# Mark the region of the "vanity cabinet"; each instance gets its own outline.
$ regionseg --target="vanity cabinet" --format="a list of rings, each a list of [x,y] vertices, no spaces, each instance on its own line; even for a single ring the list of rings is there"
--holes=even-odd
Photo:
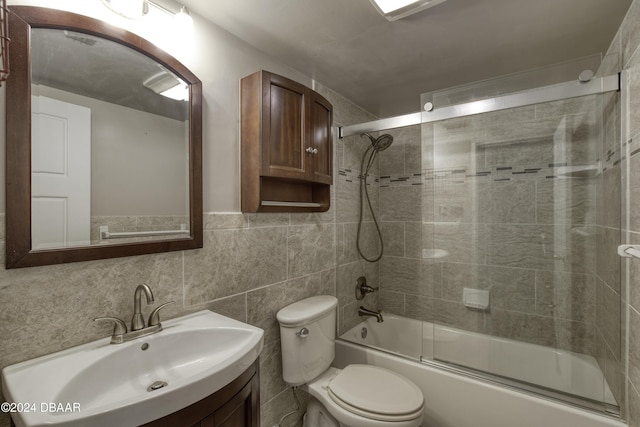
[[[143,427],[259,427],[259,387],[258,360],[250,368],[228,385],[209,396],[181,410],[154,421],[144,424]]]
[[[241,144],[242,212],[300,212],[327,211],[330,206],[330,189],[333,169],[332,106],[324,97],[307,87],[290,79],[265,71],[260,71],[241,79]]]

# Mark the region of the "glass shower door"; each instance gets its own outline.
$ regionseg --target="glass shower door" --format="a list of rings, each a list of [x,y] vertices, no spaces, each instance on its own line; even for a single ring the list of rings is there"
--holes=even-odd
[[[619,347],[604,331],[606,322],[616,322],[616,313],[604,313],[607,290],[616,286],[615,275],[606,273],[615,267],[615,261],[597,256],[606,244],[607,230],[599,219],[607,207],[597,205],[604,191],[617,191],[602,185],[614,178],[606,174],[616,160],[605,148],[602,120],[603,94],[580,97],[422,124],[423,174],[423,257],[430,272],[423,285],[432,293],[432,303],[420,317],[433,319],[433,337],[424,339],[423,356],[535,390],[616,407],[614,394],[605,380],[601,347]]]

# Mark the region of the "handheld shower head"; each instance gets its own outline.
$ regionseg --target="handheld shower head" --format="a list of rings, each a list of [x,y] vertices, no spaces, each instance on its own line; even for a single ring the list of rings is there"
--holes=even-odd
[[[377,151],[382,151],[390,147],[395,139],[389,134],[383,134],[377,138],[374,145],[374,149]]]
[[[360,180],[359,217],[356,240],[356,245],[358,252],[362,258],[368,262],[376,262],[380,260],[384,251],[384,244],[381,231],[376,218],[371,202],[367,188],[367,177],[370,169],[374,164],[377,156],[379,152],[389,148],[393,142],[393,137],[389,134],[384,134],[376,138],[367,133],[362,133],[361,136],[366,136],[370,139],[371,143],[364,152],[361,163],[360,172],[361,182]],[[363,252],[360,245],[361,237],[361,229],[363,221],[364,204],[363,197],[366,198],[367,204],[377,230],[380,245],[378,254],[371,258],[367,257]]]
[[[379,152],[389,148],[393,142],[394,139],[392,135],[386,134],[381,135],[377,138],[372,137],[369,133],[362,133],[361,136],[366,136],[370,139],[372,148],[376,151]]]

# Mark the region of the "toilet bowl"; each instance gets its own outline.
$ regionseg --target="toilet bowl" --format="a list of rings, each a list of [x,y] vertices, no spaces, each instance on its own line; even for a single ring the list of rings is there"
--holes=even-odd
[[[415,427],[421,425],[424,407],[422,393],[416,393],[417,387],[407,379],[391,371],[385,369],[367,365],[350,365],[342,370],[331,367],[311,382],[300,387],[319,401],[329,414],[344,426],[355,427]],[[366,379],[361,378],[366,375]]]
[[[330,366],[335,354],[335,324],[337,300],[332,296],[318,296],[299,301],[278,311],[277,318],[280,324],[284,379],[290,386],[297,386],[309,393],[318,403],[313,402],[306,417],[305,426],[310,427],[338,426],[359,427],[418,427],[423,420],[424,400],[421,390],[408,379],[390,370],[368,365],[350,365],[341,370]]]
[[[310,395],[306,410],[303,417],[303,427],[335,427],[341,425],[326,409],[318,400],[311,396]]]

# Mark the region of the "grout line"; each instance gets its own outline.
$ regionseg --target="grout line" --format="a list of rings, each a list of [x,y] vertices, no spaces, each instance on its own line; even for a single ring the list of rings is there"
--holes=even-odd
[[[182,309],[184,310],[186,307],[186,287],[185,266],[185,251],[181,251],[182,257],[181,262],[182,260],[182,269],[181,273],[182,285]]]
[[[286,388],[276,395],[270,399],[260,404],[260,406],[263,406],[268,404],[272,402],[276,399],[278,398],[284,393],[288,392],[288,391],[290,387],[287,386]]]
[[[285,277],[287,281],[289,278],[289,244],[290,228],[288,225],[287,227],[286,234],[287,232],[286,239],[285,266],[286,270],[285,271]]]
[[[247,323],[249,322],[248,315],[248,292],[246,292],[244,293],[245,297],[245,305],[244,309],[245,313],[245,322]]]
[[[539,270],[534,270],[534,313],[538,314],[539,309],[538,304],[538,280]]]

